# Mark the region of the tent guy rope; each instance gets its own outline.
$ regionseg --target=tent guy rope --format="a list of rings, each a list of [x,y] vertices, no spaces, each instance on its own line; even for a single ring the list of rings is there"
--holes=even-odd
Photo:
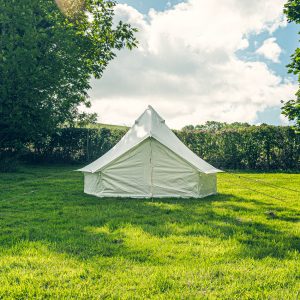
[[[300,190],[293,189],[281,186],[277,186],[273,184],[269,183],[266,182],[260,179],[256,179],[250,178],[240,175],[229,172],[226,171],[226,173],[243,179],[246,180],[262,184],[268,186],[269,186],[276,189],[282,189],[298,193],[300,193]]]

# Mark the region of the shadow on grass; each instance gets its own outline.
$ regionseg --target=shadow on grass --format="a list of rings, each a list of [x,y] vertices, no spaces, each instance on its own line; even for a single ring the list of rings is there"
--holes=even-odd
[[[234,239],[241,247],[240,253],[236,254],[238,258],[248,257],[258,259],[262,259],[266,257],[285,258],[292,252],[300,250],[300,241],[299,237],[277,229],[272,223],[279,220],[289,222],[297,222],[298,217],[284,217],[273,220],[269,220],[264,214],[266,209],[270,209],[270,205],[253,199],[246,199],[228,194],[221,194],[202,199],[102,199],[85,195],[80,192],[70,191],[61,198],[49,197],[45,199],[34,198],[27,206],[19,207],[3,206],[0,215],[0,221],[2,225],[0,240],[1,249],[9,249],[14,245],[23,241],[41,241],[57,252],[66,253],[79,259],[89,259],[96,256],[115,257],[122,257],[142,262],[146,261],[155,262],[148,250],[136,250],[125,244],[126,237],[123,230],[129,227],[143,231],[149,238],[164,239],[171,237],[181,237],[187,240],[204,237],[219,243]],[[263,217],[263,222],[255,220],[256,216]]]

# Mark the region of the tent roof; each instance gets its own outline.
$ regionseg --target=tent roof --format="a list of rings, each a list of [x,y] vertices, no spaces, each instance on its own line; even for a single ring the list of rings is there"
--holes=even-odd
[[[222,172],[215,168],[200,158],[181,142],[173,132],[168,127],[165,122],[151,106],[148,106],[144,113],[136,120],[134,125],[116,145],[105,154],[95,161],[78,171],[94,173],[100,170],[119,157],[148,138],[152,137],[175,153],[180,157],[189,163],[201,172],[208,174],[213,173]]]

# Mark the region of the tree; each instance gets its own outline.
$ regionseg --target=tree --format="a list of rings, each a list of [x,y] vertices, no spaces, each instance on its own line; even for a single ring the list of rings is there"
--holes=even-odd
[[[106,0],[84,0],[75,10],[73,5],[69,10],[67,4],[61,12],[53,0],[0,0],[0,145],[0,152],[16,151],[26,144],[44,138],[56,128],[66,123],[72,124],[82,120],[78,109],[79,105],[91,106],[88,97],[89,84],[91,77],[100,78],[107,65],[116,56],[115,51],[126,47],[131,49],[138,44],[134,36],[135,29],[128,24],[120,22],[116,25],[113,20],[115,2]],[[67,0],[59,0],[57,4],[75,2]]]
[[[296,93],[296,99],[293,99],[286,102],[282,108],[282,113],[287,116],[290,121],[295,121],[298,132],[300,129],[300,88]],[[300,0],[288,0],[284,8],[284,12],[287,16],[288,22],[295,22],[296,24],[300,24]],[[298,80],[300,84],[300,48],[297,48],[293,55],[291,56],[292,62],[288,65],[289,73],[291,73],[298,76]]]

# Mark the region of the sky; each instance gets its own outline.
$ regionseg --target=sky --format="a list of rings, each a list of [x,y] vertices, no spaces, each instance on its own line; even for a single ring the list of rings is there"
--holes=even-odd
[[[92,80],[90,94],[92,105],[91,111],[98,113],[100,123],[117,124],[131,126],[136,118],[151,104],[166,121],[169,127],[179,129],[186,125],[202,124],[209,120],[224,122],[247,122],[253,124],[267,123],[277,125],[287,125],[287,120],[280,114],[281,100],[292,99],[297,89],[297,79],[287,72],[286,66],[290,60],[290,56],[299,45],[297,33],[300,28],[293,24],[288,24],[282,12],[285,0],[185,0],[150,0],[146,1],[136,0],[120,0],[115,10],[116,21],[122,20],[128,22],[138,29],[137,37],[139,41],[139,47],[133,51],[123,50],[117,53],[117,57],[111,62],[100,80]]]

